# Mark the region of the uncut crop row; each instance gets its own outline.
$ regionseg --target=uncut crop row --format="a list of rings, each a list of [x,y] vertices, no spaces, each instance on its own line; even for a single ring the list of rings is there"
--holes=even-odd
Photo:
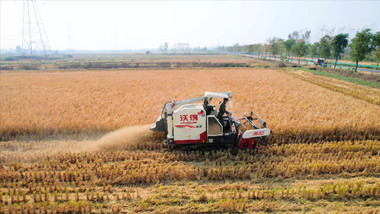
[[[334,92],[270,69],[226,68],[218,69],[154,70],[102,71],[89,73],[85,72],[50,73],[2,73],[0,85],[2,89],[0,96],[2,104],[0,114],[2,121],[0,128],[0,135],[3,140],[16,139],[23,136],[32,139],[40,139],[51,136],[63,136],[73,134],[86,134],[102,133],[122,127],[134,125],[149,124],[155,121],[164,103],[174,99],[179,100],[202,96],[205,91],[212,91],[219,92],[232,90],[234,94],[233,108],[226,108],[238,117],[253,110],[265,120],[270,128],[275,132],[274,139],[277,143],[299,142],[316,142],[322,140],[363,140],[368,139],[379,140],[380,132],[380,122],[375,115],[380,115],[380,107],[349,96]],[[218,102],[213,100],[212,104],[218,106]]]

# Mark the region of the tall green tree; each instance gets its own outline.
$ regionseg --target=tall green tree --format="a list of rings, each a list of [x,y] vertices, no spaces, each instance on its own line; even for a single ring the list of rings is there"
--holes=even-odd
[[[288,34],[288,39],[292,39],[296,40],[296,41],[300,39],[300,32],[298,31],[293,31],[292,33]]]
[[[311,43],[309,42],[311,34],[311,33],[310,29],[309,31],[306,31],[303,35],[302,33],[302,38],[305,42],[307,44]]]
[[[239,43],[235,43],[232,48],[233,52],[239,52],[240,51],[240,47]]]
[[[377,66],[379,65],[380,57],[380,32],[378,32],[374,35],[373,40],[373,48],[375,49],[374,54],[375,58],[377,62]]]
[[[249,45],[245,45],[244,48],[244,52],[246,53],[250,53],[251,51],[251,46]]]
[[[292,48],[292,53],[293,51],[294,55],[298,57],[298,64],[300,64],[300,57],[304,57],[306,54],[308,50],[308,46],[305,42],[304,40],[301,40],[295,44]]]
[[[276,59],[276,55],[278,55],[280,53],[281,49],[281,45],[280,40],[282,39],[275,37],[273,37],[273,38],[269,40],[270,49],[272,56],[274,56],[275,61]]]
[[[295,39],[291,38],[290,38],[284,42],[284,46],[288,56],[289,57],[292,50],[292,47],[295,45],[296,41]]]
[[[260,44],[254,44],[254,48],[253,46],[254,52],[257,52],[257,57],[260,57],[260,53],[262,49],[262,45]]]
[[[380,47],[377,47],[374,53],[375,58],[377,62],[377,67],[379,65],[380,57]]]
[[[320,43],[319,54],[320,56],[327,59],[331,56],[331,37],[328,35],[323,36],[320,40],[319,45]]]
[[[284,40],[283,39],[279,39],[278,42],[279,49],[280,53],[279,52],[280,56],[280,61],[282,59],[282,55],[284,47]]]
[[[263,45],[264,53],[264,58],[268,57],[267,56],[267,53],[271,52],[270,51],[270,45],[269,44],[265,44]]]
[[[378,33],[374,34],[373,39],[373,46],[374,48],[379,47],[380,47],[380,32],[376,32]]]
[[[344,52],[344,49],[347,47],[348,43],[348,34],[339,34],[335,36],[334,37],[331,42],[332,53],[335,58],[335,61],[334,68],[336,68],[336,65],[338,60]]]
[[[352,43],[350,45],[351,50],[349,54],[351,58],[355,61],[356,61],[355,72],[357,72],[358,62],[364,60],[367,54],[371,53],[373,49],[373,43],[372,45],[373,38],[373,34],[371,33],[371,29],[366,29],[358,33],[354,36],[356,37],[351,40]]]
[[[318,55],[319,47],[320,46],[318,42],[315,42],[315,44],[314,42],[312,46],[311,44],[310,51],[310,52],[312,59],[316,56]]]

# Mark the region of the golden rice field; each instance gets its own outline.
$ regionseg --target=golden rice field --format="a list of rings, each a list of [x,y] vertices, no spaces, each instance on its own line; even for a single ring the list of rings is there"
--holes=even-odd
[[[219,92],[232,90],[234,94],[233,109],[235,116],[240,116],[253,110],[266,120],[270,128],[275,132],[277,137],[285,140],[301,138],[311,140],[379,139],[380,132],[379,106],[317,86],[282,73],[267,69],[224,68],[224,69],[149,70],[104,71],[84,72],[26,73],[1,73],[1,107],[0,116],[2,120],[0,131],[1,139],[11,139],[18,136],[26,135],[47,136],[57,134],[93,133],[112,130],[126,126],[152,123],[157,118],[164,103],[173,99],[178,100],[201,96],[207,91],[214,91]]]
[[[379,90],[308,74],[292,73],[288,70],[253,68],[188,68],[190,69],[101,70],[93,71],[0,73],[0,213],[267,213],[380,213],[380,121]],[[206,91],[230,91],[234,92],[233,107],[228,108],[237,117],[252,110],[262,117],[273,131],[273,137],[269,147],[253,151],[235,151],[216,149],[181,151],[164,149],[161,143],[162,136],[149,132],[147,124],[154,122],[165,102],[174,99],[178,100],[201,96]]]

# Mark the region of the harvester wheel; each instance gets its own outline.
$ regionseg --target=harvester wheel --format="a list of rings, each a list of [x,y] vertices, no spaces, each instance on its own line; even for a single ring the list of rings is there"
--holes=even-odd
[[[238,145],[237,146],[241,149],[253,149],[254,143],[252,139],[241,139],[238,141]]]

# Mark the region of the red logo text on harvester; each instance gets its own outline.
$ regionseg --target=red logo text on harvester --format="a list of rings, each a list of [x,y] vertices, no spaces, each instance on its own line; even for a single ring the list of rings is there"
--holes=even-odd
[[[198,121],[198,116],[197,114],[194,114],[190,115],[180,115],[180,120],[181,124],[196,124]]]
[[[258,131],[253,133],[254,136],[261,135],[265,134],[264,133],[264,130],[260,131]]]

